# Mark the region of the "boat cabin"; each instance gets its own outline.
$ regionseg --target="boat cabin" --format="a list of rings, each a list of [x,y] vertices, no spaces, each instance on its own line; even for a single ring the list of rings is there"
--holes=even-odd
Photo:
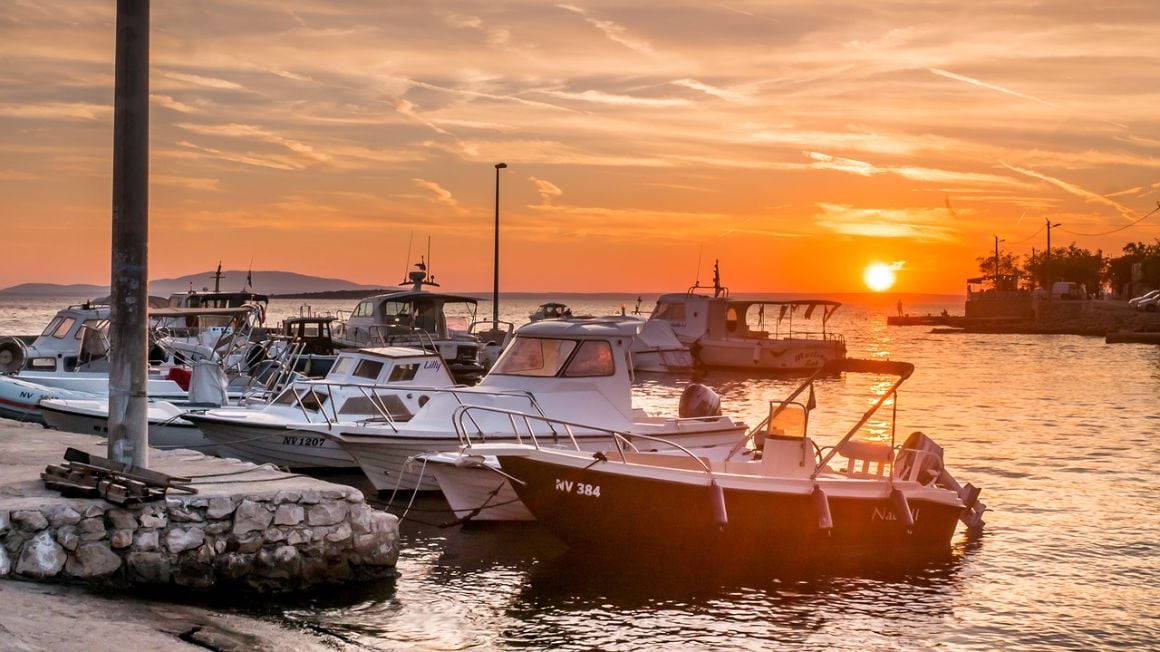
[[[516,331],[515,337],[480,384],[480,389],[510,390],[517,389],[535,393],[536,399],[541,405],[550,401],[553,393],[557,392],[571,404],[577,403],[576,390],[586,389],[598,393],[627,421],[632,421],[630,348],[642,325],[640,321],[619,321],[615,319],[592,319],[580,321],[548,320],[528,324]]]
[[[108,323],[111,309],[109,305],[86,302],[80,305],[70,306],[58,312],[38,337],[30,345],[16,338],[0,338],[0,373],[13,373],[23,369],[39,371],[75,371],[80,370],[99,371],[107,368],[108,341],[107,337]]]
[[[301,316],[286,319],[282,323],[281,336],[291,341],[304,344],[302,355],[334,355],[335,349],[331,329],[332,322],[337,318],[333,316]]]
[[[551,302],[539,305],[536,311],[529,315],[530,321],[534,322],[546,319],[558,319],[572,316],[572,311],[566,304]]]

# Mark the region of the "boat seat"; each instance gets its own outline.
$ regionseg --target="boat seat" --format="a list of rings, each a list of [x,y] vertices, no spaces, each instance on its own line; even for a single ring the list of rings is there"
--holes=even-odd
[[[888,444],[865,441],[847,441],[838,446],[838,454],[846,458],[846,466],[840,471],[849,475],[874,475],[881,476],[887,474],[894,457],[893,449]]]

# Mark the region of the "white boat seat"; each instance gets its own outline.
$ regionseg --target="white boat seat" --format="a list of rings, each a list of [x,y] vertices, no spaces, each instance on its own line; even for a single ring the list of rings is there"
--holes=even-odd
[[[838,446],[838,454],[846,458],[846,464],[842,472],[848,474],[873,475],[881,476],[886,474],[894,457],[894,451],[888,444],[865,441],[847,441]]]

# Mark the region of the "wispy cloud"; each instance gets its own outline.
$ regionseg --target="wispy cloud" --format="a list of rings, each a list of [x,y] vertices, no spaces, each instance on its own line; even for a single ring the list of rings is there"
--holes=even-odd
[[[951,242],[958,239],[956,230],[942,224],[943,208],[916,208],[900,209],[860,208],[848,205],[825,203],[820,203],[814,221],[817,226],[842,235],[878,238],[902,238],[925,242]]]
[[[161,75],[168,79],[206,88],[221,90],[239,90],[244,88],[240,84],[223,79],[192,74],[173,72],[166,72]]]
[[[451,192],[444,188],[438,183],[418,178],[413,178],[412,183],[421,189],[425,190],[428,194],[428,199],[434,203],[454,209],[458,211],[462,210],[458,202],[453,196]]]
[[[46,120],[84,121],[112,119],[113,107],[109,105],[86,103],[55,103],[33,104],[8,104],[0,104],[0,117]]]
[[[627,28],[612,21],[593,18],[584,8],[566,4],[557,4],[559,8],[578,14],[587,22],[600,31],[610,40],[641,54],[653,56],[655,53],[651,45],[645,40],[632,36]]]
[[[1008,169],[1033,178],[1039,179],[1055,186],[1071,194],[1084,199],[1089,202],[1100,204],[1113,208],[1122,216],[1130,221],[1134,221],[1139,217],[1134,210],[1104,195],[1090,191],[1079,186],[1036,171],[1015,166],[1000,161],[1001,165]]]
[[[731,102],[740,103],[746,103],[751,99],[745,94],[703,83],[694,79],[680,79],[672,81],[672,84],[699,91],[711,96]]]
[[[553,200],[562,196],[563,192],[558,186],[546,180],[535,177],[530,177],[530,179],[536,187],[541,199],[541,205],[546,206],[551,205]]]
[[[950,79],[1013,96],[1042,104],[1046,106],[1055,107],[1056,105],[1045,100],[997,85],[988,83],[977,79],[936,68],[928,68],[931,73]]]

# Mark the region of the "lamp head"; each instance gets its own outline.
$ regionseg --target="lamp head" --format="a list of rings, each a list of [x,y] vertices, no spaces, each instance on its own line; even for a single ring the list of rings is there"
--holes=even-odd
[[[497,170],[506,168],[508,167],[506,163],[501,162],[494,165]]]

